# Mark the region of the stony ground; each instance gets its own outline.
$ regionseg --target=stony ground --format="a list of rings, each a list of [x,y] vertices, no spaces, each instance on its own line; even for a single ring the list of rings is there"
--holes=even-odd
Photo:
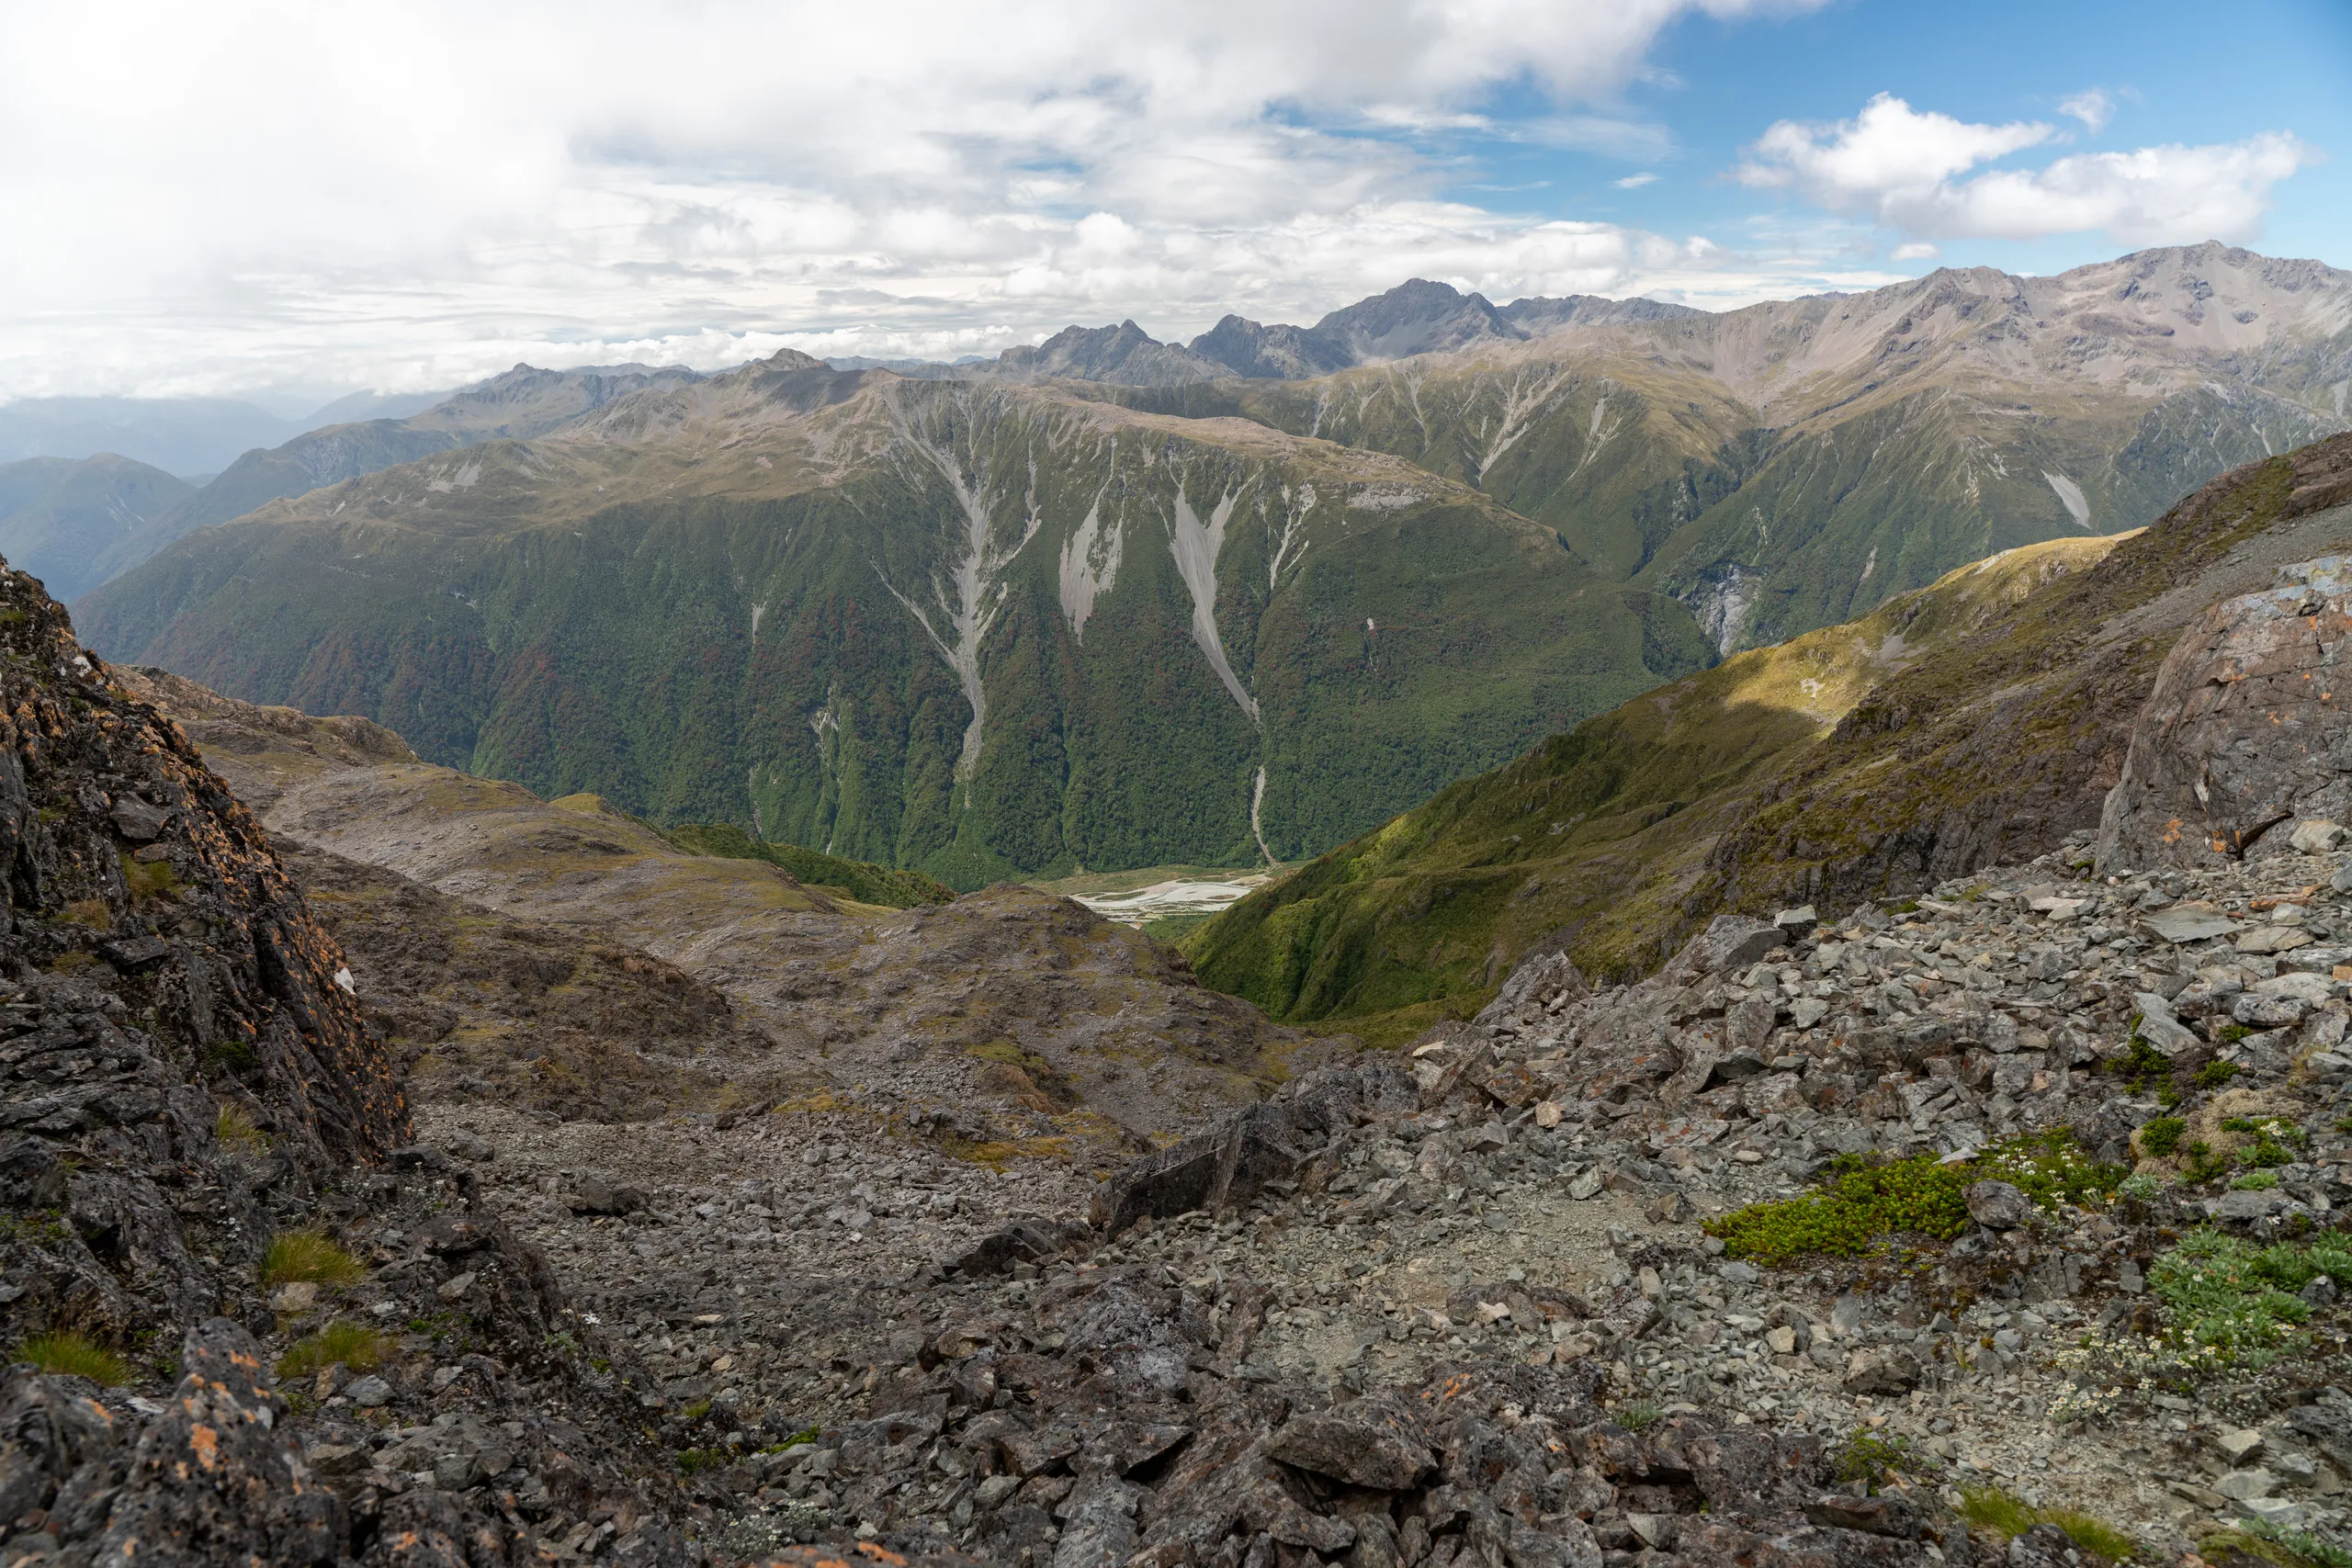
[[[1981,1485],[2108,1519],[2165,1556],[2216,1522],[2256,1517],[2322,1531],[2343,1524],[2346,1482],[2327,1445],[2352,1424],[2351,1366],[2327,1356],[2132,1403],[2094,1421],[2065,1420],[2052,1353],[2091,1329],[2144,1318],[2143,1272],[2167,1240],[2197,1223],[2267,1236],[2352,1201],[2338,1161],[2349,1157],[2343,964],[2352,962],[2352,858],[2332,850],[2276,854],[2225,870],[2094,878],[2085,847],[1827,926],[1726,921],[1653,980],[1594,996],[1564,964],[1532,965],[1476,1023],[1436,1030],[1389,1070],[1405,1093],[1308,1141],[1277,1177],[1204,1208],[1152,1197],[1136,1230],[1086,1233],[1091,1174],[1053,1162],[979,1163],[869,1106],[791,1107],[747,1117],[674,1116],[627,1126],[546,1122],[493,1107],[428,1106],[419,1131],[469,1161],[576,1295],[644,1358],[643,1407],[696,1461],[713,1529],[810,1536],[833,1529],[985,1550],[994,1518],[1035,1486],[864,1487],[831,1480],[837,1435],[893,1408],[946,1327],[978,1314],[1023,1321],[1057,1293],[1132,1270],[1252,1325],[1230,1382],[1315,1404],[1410,1396],[1461,1365],[1573,1368],[1592,1377],[1593,1418],[1690,1420],[1819,1438],[1830,1453],[1861,1432],[1909,1444],[1913,1495],[1930,1511]],[[1972,1156],[2020,1134],[2064,1130],[2085,1160],[2138,1167],[2156,1190],[1969,1233],[1913,1258],[1802,1258],[1778,1269],[1728,1256],[1703,1221],[1802,1191],[1839,1155]],[[2170,1052],[2165,1080],[2190,1086],[2174,1112],[2226,1151],[2228,1117],[2283,1115],[2309,1140],[2267,1190],[2180,1183],[2182,1161],[2136,1150],[2133,1129],[2163,1111],[2155,1081],[2129,1079],[2133,1024]],[[1585,1510],[1602,1551],[1642,1547],[1623,1507]],[[1033,1242],[982,1264],[973,1249],[1025,1219]]]

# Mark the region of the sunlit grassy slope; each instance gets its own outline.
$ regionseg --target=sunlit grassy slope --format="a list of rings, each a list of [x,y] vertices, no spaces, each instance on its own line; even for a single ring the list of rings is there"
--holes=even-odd
[[[2101,559],[2117,541],[2108,537],[2043,542],[1963,568],[1860,619],[1749,653],[1639,697],[1549,740],[1501,770],[1460,784],[1237,906],[1192,937],[1186,946],[1206,981],[1254,1000],[1279,1019],[1349,1018],[1358,1032],[1385,1039],[1482,1003],[1518,955],[1543,942],[1566,940],[1581,963],[1602,971],[1635,968],[1655,953],[1660,932],[1679,926],[1681,900],[1724,832],[1751,813],[1790,759],[1823,740],[1864,695],[1892,677],[1963,642],[2041,585]]]

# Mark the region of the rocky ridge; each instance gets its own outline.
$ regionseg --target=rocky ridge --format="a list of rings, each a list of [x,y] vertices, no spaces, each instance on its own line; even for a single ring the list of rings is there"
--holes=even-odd
[[[517,1242],[443,1155],[415,1146],[397,1073],[362,1014],[342,952],[305,905],[257,824],[174,727],[112,684],[34,579],[11,571],[0,581],[0,838],[7,899],[0,937],[0,1336],[16,1363],[0,1375],[0,1558],[9,1562],[505,1563],[582,1552],[647,1564],[684,1561],[675,1486],[629,1422],[611,1353],[569,1310],[541,1256]],[[365,1456],[383,1440],[407,1440],[438,1489],[369,1471]]]
[[[2062,1353],[2084,1334],[2145,1324],[2155,1258],[2193,1224],[2269,1240],[2327,1223],[2352,1200],[2352,1055],[2342,1054],[2352,950],[2352,858],[2330,849],[2228,868],[2097,877],[2086,845],[1942,888],[1906,909],[1717,921],[1657,977],[1595,993],[1563,959],[1537,960],[1481,1015],[1385,1061],[1305,1079],[1267,1105],[1131,1167],[1094,1193],[1088,1227],[1035,1220],[883,1293],[884,1324],[822,1347],[863,1399],[807,1438],[716,1472],[757,1527],[1063,1562],[1242,1561],[1253,1552],[1417,1564],[1492,1551],[1513,1562],[1905,1561],[2001,1549],[1957,1517],[1965,1488],[1998,1487],[2112,1521],[2162,1558],[2225,1526],[2338,1529],[2352,1485],[2341,1321],[2324,1312],[2316,1354],[2179,1397],[2161,1391],[2085,1420]],[[1967,1225],[1946,1246],[1772,1268],[1727,1253],[1705,1222],[1798,1193],[1834,1159],[1977,1161]],[[2226,1154],[2251,1142],[2222,1126],[2252,1115],[2292,1126],[2296,1153],[2268,1185],[2221,1186],[2134,1144],[2165,1100]],[[2013,1140],[2058,1137],[2076,1159],[2154,1178],[2121,1196],[2035,1205],[2000,1178]],[[1865,1497],[1835,1478],[1858,1433],[1905,1455],[1904,1473]]]
[[[837,1096],[939,1131],[960,1145],[1019,1144],[1095,1168],[1151,1134],[1173,1135],[1344,1047],[1271,1026],[1253,1008],[1196,984],[1181,959],[1127,928],[1034,889],[1001,886],[944,906],[890,910],[838,898],[761,861],[694,854],[590,795],[545,803],[516,786],[427,765],[377,725],[239,703],[159,671],[117,672],[180,723],[314,879],[312,899],[350,950],[362,997],[413,1066],[420,1096],[638,1120],[674,1111],[716,1112]]]

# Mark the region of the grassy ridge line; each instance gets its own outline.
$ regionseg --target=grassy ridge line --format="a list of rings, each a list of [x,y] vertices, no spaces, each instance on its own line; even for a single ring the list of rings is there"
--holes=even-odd
[[[1577,956],[1600,969],[1628,968],[1649,931],[1672,914],[1712,846],[1755,801],[1755,785],[1830,729],[1880,682],[1970,633],[2041,583],[2099,558],[2113,542],[2099,538],[2034,545],[1959,570],[1859,620],[1736,657],[1579,725],[1498,772],[1462,784],[1227,911],[1186,944],[1204,981],[1253,999],[1276,1018],[1389,1015],[1392,1033],[1483,1001],[1518,954],[1566,931],[1583,931]]]
[[[683,852],[721,858],[759,860],[783,868],[801,883],[859,903],[898,908],[952,902],[956,896],[953,889],[918,872],[900,870],[840,858],[797,845],[758,840],[733,824],[688,824],[653,829]]]
[[[1838,907],[2052,848],[2069,830],[2092,825],[2156,665],[2187,622],[2216,598],[2267,579],[2261,550],[2308,554],[2339,547],[2333,524],[2265,545],[2270,531],[2340,503],[2352,490],[2352,434],[2233,471],[2181,502],[2153,528],[2107,540],[2052,541],[1962,570],[1856,622],[1737,658],[1581,725],[1494,773],[1464,783],[1228,910],[1185,944],[1202,977],[1293,1021],[1343,1018],[1368,1038],[1385,1040],[1481,1005],[1513,963],[1537,948],[1563,948],[1589,971],[1618,976],[1645,971],[1713,913],[1812,900]]]
[[[1676,938],[1703,908],[1762,908],[1798,897],[1839,907],[2053,849],[2070,830],[2096,827],[2106,792],[2120,775],[2130,731],[2162,660],[2190,620],[2221,597],[2267,584],[2270,570],[2258,558],[2234,577],[2218,570],[2235,551],[2344,500],[2352,470],[2352,434],[2239,468],[2202,487],[2086,570],[2052,582],[1973,635],[1874,690],[1716,846],[1683,904]],[[2342,549],[2346,528],[2301,536],[2281,559]]]

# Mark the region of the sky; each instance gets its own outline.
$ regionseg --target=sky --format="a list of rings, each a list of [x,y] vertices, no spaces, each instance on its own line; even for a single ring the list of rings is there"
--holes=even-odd
[[[509,367],[648,362],[717,368],[776,351],[954,359],[1123,318],[1181,342],[1228,313],[1298,323],[1417,276],[1508,300],[1533,294],[1642,295],[1709,308],[1890,283],[1949,265],[2045,274],[2143,247],[2216,239],[2352,268],[2352,7],[2338,0],[1917,3],[1914,0],[1077,0],[407,2],[374,6],[17,0],[0,11],[0,396],[244,396],[288,413],[345,392],[450,388]]]

